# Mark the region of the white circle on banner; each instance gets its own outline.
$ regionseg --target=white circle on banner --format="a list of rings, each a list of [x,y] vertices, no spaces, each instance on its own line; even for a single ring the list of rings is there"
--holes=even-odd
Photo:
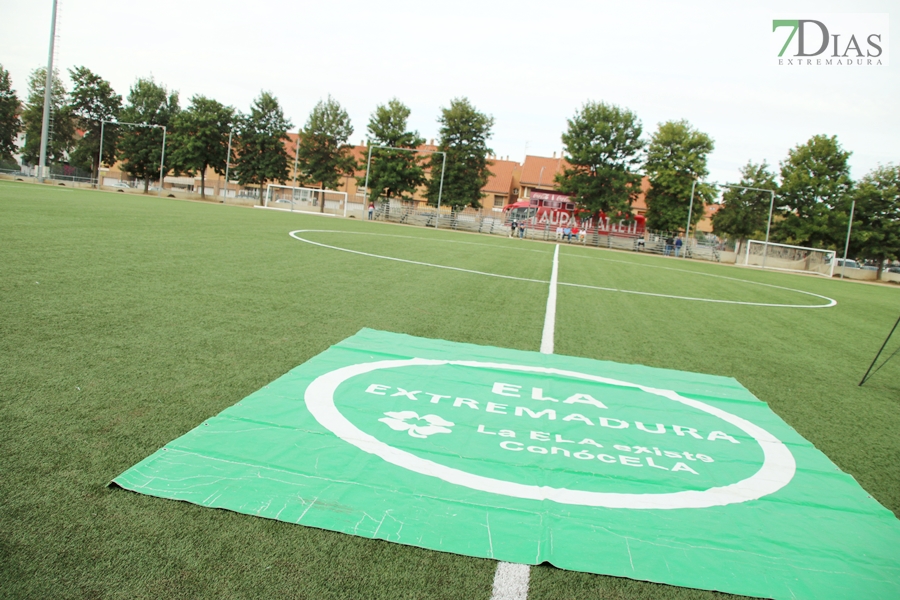
[[[307,387],[304,397],[308,409],[320,424],[346,442],[401,468],[475,490],[523,499],[548,500],[563,504],[630,509],[666,509],[705,508],[751,501],[778,491],[791,481],[796,471],[796,461],[787,446],[767,431],[742,418],[702,402],[684,397],[671,390],[665,390],[588,374],[554,368],[473,361],[460,361],[414,358],[410,359],[379,361],[346,366],[319,376]],[[529,485],[477,475],[431,461],[393,447],[358,429],[336,408],[334,396],[339,385],[353,377],[378,370],[411,367],[436,367],[444,365],[554,375],[636,389],[677,402],[712,415],[738,428],[753,438],[761,447],[764,457],[762,467],[751,476],[733,484],[706,489],[664,493],[612,493]]]

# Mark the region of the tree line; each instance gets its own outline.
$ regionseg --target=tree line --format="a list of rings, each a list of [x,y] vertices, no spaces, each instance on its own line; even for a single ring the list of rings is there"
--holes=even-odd
[[[68,70],[73,88],[68,92],[57,71],[54,75],[51,96],[53,127],[48,143],[48,164],[64,163],[88,171],[95,180],[101,167],[120,163],[125,174],[144,182],[144,191],[163,174],[200,175],[201,195],[205,195],[205,174],[207,169],[224,176],[227,165],[240,185],[265,187],[267,182],[293,183],[333,190],[344,176],[353,176],[359,168],[349,140],[354,131],[348,113],[332,96],[316,104],[300,132],[293,163],[286,144],[293,124],[287,119],[276,97],[263,90],[246,113],[202,95],[193,95],[187,108],[180,108],[179,95],[151,78],[138,78],[124,101],[103,78],[83,66]],[[480,206],[481,190],[489,178],[487,144],[494,119],[476,110],[466,98],[456,98],[440,113],[441,138],[433,152],[420,152],[425,139],[407,127],[410,109],[395,98],[375,109],[367,126],[368,142],[374,149],[368,183],[372,199],[397,198],[410,200],[421,187],[433,205],[441,195],[451,207]],[[25,131],[25,142],[21,152],[24,164],[37,164],[39,156],[46,70],[39,67],[30,74],[26,101],[20,102],[12,88],[8,71],[0,67],[0,160],[12,161],[18,134]],[[166,138],[165,158],[162,151],[164,134]]]
[[[703,217],[706,206],[718,196],[718,187],[724,190],[720,207],[711,219],[715,233],[741,240],[764,239],[772,210],[770,241],[826,249],[843,250],[850,219],[851,207],[855,205],[849,251],[853,257],[875,261],[881,270],[886,260],[900,260],[900,167],[891,164],[879,166],[855,182],[851,180],[848,160],[852,153],[843,149],[835,136],[817,135],[789,150],[777,173],[766,163],[749,162],[740,169],[741,180],[720,186],[708,181],[707,157],[715,147],[712,138],[683,120],[661,123],[646,143],[642,138],[642,123],[632,111],[607,103],[587,102],[575,114],[562,136],[564,155],[570,166],[555,177],[560,190],[574,197],[579,208],[592,213],[598,211],[630,218],[632,204],[640,193],[641,171],[649,178],[650,188],[646,194],[647,228],[664,231],[683,231],[687,226],[692,197],[691,227]]]
[[[293,168],[286,144],[292,126],[274,95],[262,91],[246,114],[199,94],[191,98],[189,106],[181,110],[178,95],[150,78],[136,80],[124,102],[107,81],[83,66],[69,70],[73,90],[67,91],[58,75],[53,78],[52,101],[54,124],[47,151],[51,163],[65,160],[98,176],[100,166],[120,162],[124,172],[148,185],[159,177],[163,126],[168,134],[163,173],[200,175],[203,195],[207,168],[224,175],[227,163],[239,184],[263,187],[270,181],[332,190],[360,169],[349,142],[354,130],[347,111],[330,96],[316,104],[300,132]],[[900,258],[900,167],[880,166],[855,183],[849,178],[849,155],[834,136],[817,135],[790,150],[777,175],[765,162],[744,165],[740,181],[723,186],[722,205],[712,218],[715,233],[739,239],[763,238],[767,227],[771,195],[759,189],[775,191],[771,241],[842,250],[852,202],[856,202],[850,250],[855,257],[880,261]],[[695,226],[718,194],[717,184],[708,181],[708,157],[715,147],[713,139],[684,120],[664,121],[645,141],[642,121],[629,109],[602,102],[587,102],[569,119],[562,140],[567,167],[555,176],[559,191],[571,195],[580,211],[630,217],[645,174],[651,184],[646,196],[648,228],[663,231],[685,230],[692,200],[691,227]],[[441,197],[444,205],[481,207],[482,189],[489,178],[492,152],[488,145],[495,119],[475,108],[466,98],[455,98],[440,112],[438,146],[423,150],[424,138],[407,127],[411,109],[395,98],[373,110],[366,130],[372,165],[357,183],[368,184],[372,200],[391,198],[410,200],[421,190],[432,205]],[[0,160],[11,159],[17,134],[25,130],[23,161],[34,165],[38,158],[46,70],[37,68],[28,80],[28,96],[22,104],[13,92],[8,72],[0,66]],[[101,157],[101,124],[105,121],[138,125],[106,125]],[[227,155],[229,135],[232,139],[232,156]]]

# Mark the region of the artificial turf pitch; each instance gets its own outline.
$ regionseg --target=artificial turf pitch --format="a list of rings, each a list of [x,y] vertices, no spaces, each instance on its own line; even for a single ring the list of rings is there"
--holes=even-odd
[[[364,235],[318,234],[317,240],[372,253],[544,281],[549,279],[552,244],[188,202],[1,182],[0,191],[0,411],[4,426],[0,492],[0,594],[4,597],[146,597],[489,598],[495,562],[405,547],[135,495],[105,487],[109,480],[166,443],[362,327],[440,339],[529,350],[539,347],[547,285],[417,266],[310,246],[287,236],[294,229],[339,229]],[[811,303],[808,296],[693,273],[713,274],[810,291],[838,300],[834,308],[775,308],[706,303],[560,286],[555,353],[735,377],[895,514],[900,514],[900,361],[890,362],[861,388],[856,385],[900,310],[900,289],[565,246],[560,255],[560,281],[676,295],[782,303]],[[532,570],[529,598],[712,598],[726,595],[538,567]]]

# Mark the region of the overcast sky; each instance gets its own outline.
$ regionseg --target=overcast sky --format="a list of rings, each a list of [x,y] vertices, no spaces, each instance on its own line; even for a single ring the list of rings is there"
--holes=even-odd
[[[526,153],[547,156],[559,151],[566,123],[585,101],[603,101],[631,109],[642,120],[646,139],[663,121],[685,119],[716,141],[710,160],[710,181],[738,181],[738,168],[750,160],[778,165],[792,148],[816,134],[836,135],[845,149],[851,151],[852,176],[857,179],[878,164],[900,163],[900,48],[886,67],[785,68],[772,65],[772,18],[815,18],[825,13],[883,13],[900,24],[900,2],[871,0],[743,2],[603,1],[512,2],[459,0],[452,2],[372,1],[174,0],[137,1],[59,0],[57,65],[62,72],[82,64],[108,80],[124,98],[137,78],[150,76],[180,94],[182,108],[198,93],[246,111],[262,89],[276,95],[295,129],[303,125],[316,102],[330,94],[348,110],[354,126],[353,144],[365,139],[368,117],[377,105],[396,97],[412,109],[410,126],[426,138],[437,138],[439,111],[455,97],[467,96],[476,108],[496,118],[490,145],[497,155],[522,162]],[[11,74],[16,91],[24,98],[29,72],[47,63],[51,0],[0,0],[0,62]]]

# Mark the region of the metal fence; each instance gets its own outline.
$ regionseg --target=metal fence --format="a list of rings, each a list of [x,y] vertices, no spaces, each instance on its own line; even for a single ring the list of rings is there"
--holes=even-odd
[[[678,235],[674,233],[649,231],[636,235],[612,233],[596,229],[578,229],[578,233],[567,236],[557,232],[557,225],[535,225],[527,221],[524,227],[515,231],[516,238],[558,242],[569,244],[690,258],[718,262],[733,262],[733,244],[713,235],[700,233],[678,243]],[[513,237],[513,231],[507,214],[491,210],[466,208],[456,211],[442,207],[440,212],[434,207],[396,201],[385,201],[376,206],[373,217],[378,220],[424,227],[432,227],[483,234]]]
[[[96,179],[75,174],[67,174],[62,171],[56,171],[52,170],[46,177],[47,180],[56,181],[65,181],[75,183],[82,183],[92,185],[96,184]],[[18,169],[8,169],[0,168],[0,174],[6,175],[18,178],[27,178],[31,179],[37,177],[37,167],[22,166]]]

